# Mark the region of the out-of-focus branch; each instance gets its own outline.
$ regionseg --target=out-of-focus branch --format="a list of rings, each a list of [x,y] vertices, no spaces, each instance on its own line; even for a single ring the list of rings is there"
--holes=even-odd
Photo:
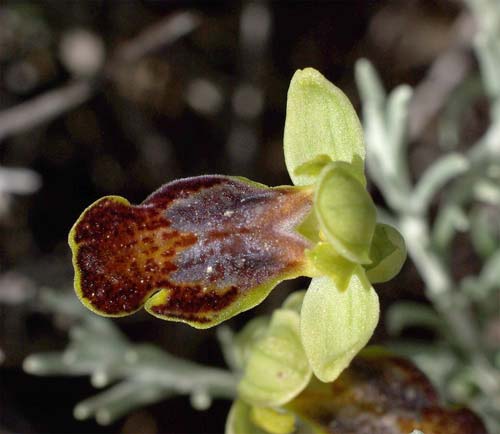
[[[49,91],[26,102],[0,112],[0,141],[10,135],[15,134],[49,121],[57,117],[61,114],[77,106],[85,101],[93,94],[94,88],[92,82],[85,80],[79,80],[64,85],[54,90]]]
[[[226,146],[230,161],[230,172],[239,174],[250,175],[258,147],[259,122],[264,106],[263,76],[265,63],[272,27],[272,21],[271,12],[267,2],[251,0],[243,3],[240,21],[240,65],[241,75],[232,97],[231,128]]]
[[[419,137],[433,118],[441,109],[456,86],[464,80],[473,65],[470,54],[471,42],[475,30],[472,16],[467,12],[463,12],[456,20],[454,27],[455,38],[449,49],[436,59],[430,67],[424,80],[418,84],[414,90],[414,95],[410,104],[408,130],[409,139],[413,140]]]
[[[113,62],[117,62],[132,63],[145,56],[161,49],[174,43],[180,38],[190,33],[197,28],[201,21],[200,15],[190,12],[183,12],[172,16],[153,25],[141,33],[135,38],[117,49],[113,57]]]
[[[200,24],[200,16],[190,12],[184,12],[173,15],[149,28],[132,40],[119,47],[106,63],[104,67],[97,75],[91,78],[71,81],[56,89],[51,90],[28,101],[0,112],[0,142],[8,136],[21,132],[47,122],[59,116],[63,113],[81,104],[90,98],[99,87],[101,77],[113,79],[114,71],[124,63],[130,63],[135,62],[146,55],[172,44],[195,29]]]
[[[56,294],[46,289],[42,294],[40,302],[42,306],[54,312],[71,317],[77,323],[70,329],[70,343],[64,351],[33,354],[26,358],[23,365],[26,372],[36,375],[61,375],[70,376],[89,375],[93,387],[100,388],[110,386],[106,390],[79,403],[74,410],[74,414],[77,419],[85,419],[95,417],[98,423],[106,425],[119,418],[133,409],[177,395],[190,395],[192,406],[202,411],[210,406],[212,398],[221,398],[232,399],[236,394],[237,379],[233,373],[222,369],[200,365],[173,356],[151,344],[135,344],[130,342],[111,321],[86,312],[79,304],[73,293],[66,295]]]
[[[451,193],[440,207],[435,225],[446,230],[445,236],[439,235],[448,244],[454,233],[446,228],[451,225],[450,218],[457,219],[457,211],[473,199],[478,180],[485,180],[488,176],[487,166],[493,163],[498,152],[500,117],[491,116],[492,123],[485,136],[472,146],[468,154],[449,154],[436,162],[429,168],[417,185],[408,184],[407,171],[399,153],[406,145],[405,134],[394,134],[393,127],[399,123],[391,120],[398,111],[408,111],[408,105],[398,103],[397,110],[391,109],[391,101],[398,90],[394,90],[391,95],[386,96],[376,72],[369,62],[361,59],[356,66],[356,77],[363,103],[364,120],[368,160],[367,168],[372,178],[383,194],[387,204],[392,209],[398,226],[406,241],[408,252],[426,285],[426,294],[449,333],[446,339],[452,342],[464,359],[464,369],[473,372],[473,382],[486,400],[481,404],[471,398],[468,403],[481,413],[483,417],[491,422],[490,411],[498,416],[500,383],[500,374],[496,369],[484,345],[480,323],[475,316],[471,298],[459,289],[460,285],[455,280],[444,247],[437,248],[432,237],[433,233],[429,213],[429,207],[433,199],[446,183],[453,181]],[[490,92],[493,111],[496,107],[500,92]],[[498,35],[495,39],[488,34],[490,42],[500,45]],[[444,223],[441,216],[447,215],[448,223]],[[447,394],[453,394],[451,386],[447,387]],[[489,77],[483,73],[483,80],[487,81]],[[496,3],[497,11],[500,17],[500,9]],[[495,78],[490,88],[494,90]],[[393,170],[400,166],[405,170]],[[484,3],[493,8],[493,3]],[[500,68],[500,54],[499,59],[497,72]],[[456,380],[462,385],[463,380]],[[404,125],[409,126],[405,119]]]

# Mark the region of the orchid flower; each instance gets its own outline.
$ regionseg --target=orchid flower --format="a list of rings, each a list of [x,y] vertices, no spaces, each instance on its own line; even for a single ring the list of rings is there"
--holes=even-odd
[[[250,364],[259,365],[278,340],[296,356],[287,371],[297,379],[271,397],[263,393],[248,370],[241,387],[243,394],[263,404],[279,404],[296,396],[307,384],[313,372],[320,381],[333,382],[371,337],[379,318],[379,299],[371,284],[388,280],[398,273],[406,257],[405,243],[395,228],[376,222],[376,208],[366,188],[364,169],[365,148],[361,124],[348,98],[316,70],[309,68],[296,72],[290,84],[284,138],[285,161],[294,186],[271,187],[243,178],[218,175],[201,176],[173,181],[163,186],[138,205],[132,205],[122,197],[106,196],[86,209],[72,228],[69,237],[75,271],[75,290],[83,304],[98,315],[118,317],[131,314],[143,307],[159,319],[184,322],[196,328],[212,327],[262,302],[281,281],[302,276],[312,277],[309,289],[301,295],[300,310],[284,309],[276,311],[271,322],[271,341]],[[266,382],[278,371],[270,369]]]

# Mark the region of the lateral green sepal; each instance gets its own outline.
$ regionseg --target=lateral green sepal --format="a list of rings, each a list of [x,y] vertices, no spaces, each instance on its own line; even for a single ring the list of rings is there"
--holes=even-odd
[[[340,291],[335,285],[332,279],[325,277],[313,278],[304,298],[301,313],[301,336],[304,349],[315,376],[323,382],[333,382],[349,364],[355,355],[366,345],[373,333],[379,318],[379,305],[378,296],[367,280],[362,269],[358,267],[352,277],[346,290]]]

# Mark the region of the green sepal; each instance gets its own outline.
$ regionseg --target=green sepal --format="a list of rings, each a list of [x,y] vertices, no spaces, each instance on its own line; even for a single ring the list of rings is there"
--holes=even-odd
[[[349,364],[356,354],[366,345],[373,333],[379,318],[379,305],[378,296],[367,280],[362,269],[358,267],[352,277],[346,290],[340,291],[329,277],[313,278],[303,302],[301,313],[301,336],[304,349],[315,376],[323,382],[333,382]]]
[[[369,252],[376,223],[376,209],[370,196],[360,181],[353,173],[353,166],[345,163],[334,163],[325,167],[320,175],[315,192],[314,208],[322,233],[338,253],[350,261],[361,264],[370,264]]]
[[[311,262],[319,275],[325,275],[331,278],[337,288],[341,291],[346,289],[351,279],[351,277],[357,265],[337,253],[329,242],[320,242],[313,247],[313,249],[306,251],[306,256]]]
[[[278,309],[273,314],[269,328],[264,338],[255,344],[249,357],[243,377],[239,385],[238,390],[240,397],[252,405],[263,406],[279,406],[291,400],[305,388],[311,377],[312,373],[302,346],[300,335],[300,317],[296,311],[288,309]]]
[[[288,93],[286,118],[284,136],[284,149],[286,165],[291,178],[295,185],[307,185],[315,182],[316,177],[306,173],[296,173],[296,169],[318,156],[325,155],[329,157],[334,161],[344,161],[352,163],[363,177],[365,150],[362,126],[356,113],[349,100],[342,91],[335,86],[316,70],[311,68],[306,68],[295,73],[291,81]]]
[[[377,283],[385,282],[390,280],[398,274],[402,267],[406,259],[407,255],[406,246],[403,238],[399,232],[394,228],[385,224],[377,224],[374,234],[370,250],[370,256],[371,264],[365,266],[366,274],[371,283]]]

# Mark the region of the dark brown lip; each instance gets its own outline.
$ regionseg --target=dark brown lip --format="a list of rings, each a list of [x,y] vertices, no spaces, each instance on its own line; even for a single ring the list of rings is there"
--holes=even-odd
[[[151,309],[155,314],[192,322],[211,322],[223,310],[253,289],[280,276],[284,278],[300,267],[304,260],[304,251],[311,244],[293,230],[311,209],[311,195],[302,189],[291,187],[270,188],[231,177],[212,175],[179,180],[165,185],[147,198],[141,205],[133,206],[115,197],[103,198],[85,211],[74,227],[75,265],[79,274],[79,295],[96,311],[106,315],[116,316],[135,312],[155,291],[164,290],[169,294],[166,302]]]

